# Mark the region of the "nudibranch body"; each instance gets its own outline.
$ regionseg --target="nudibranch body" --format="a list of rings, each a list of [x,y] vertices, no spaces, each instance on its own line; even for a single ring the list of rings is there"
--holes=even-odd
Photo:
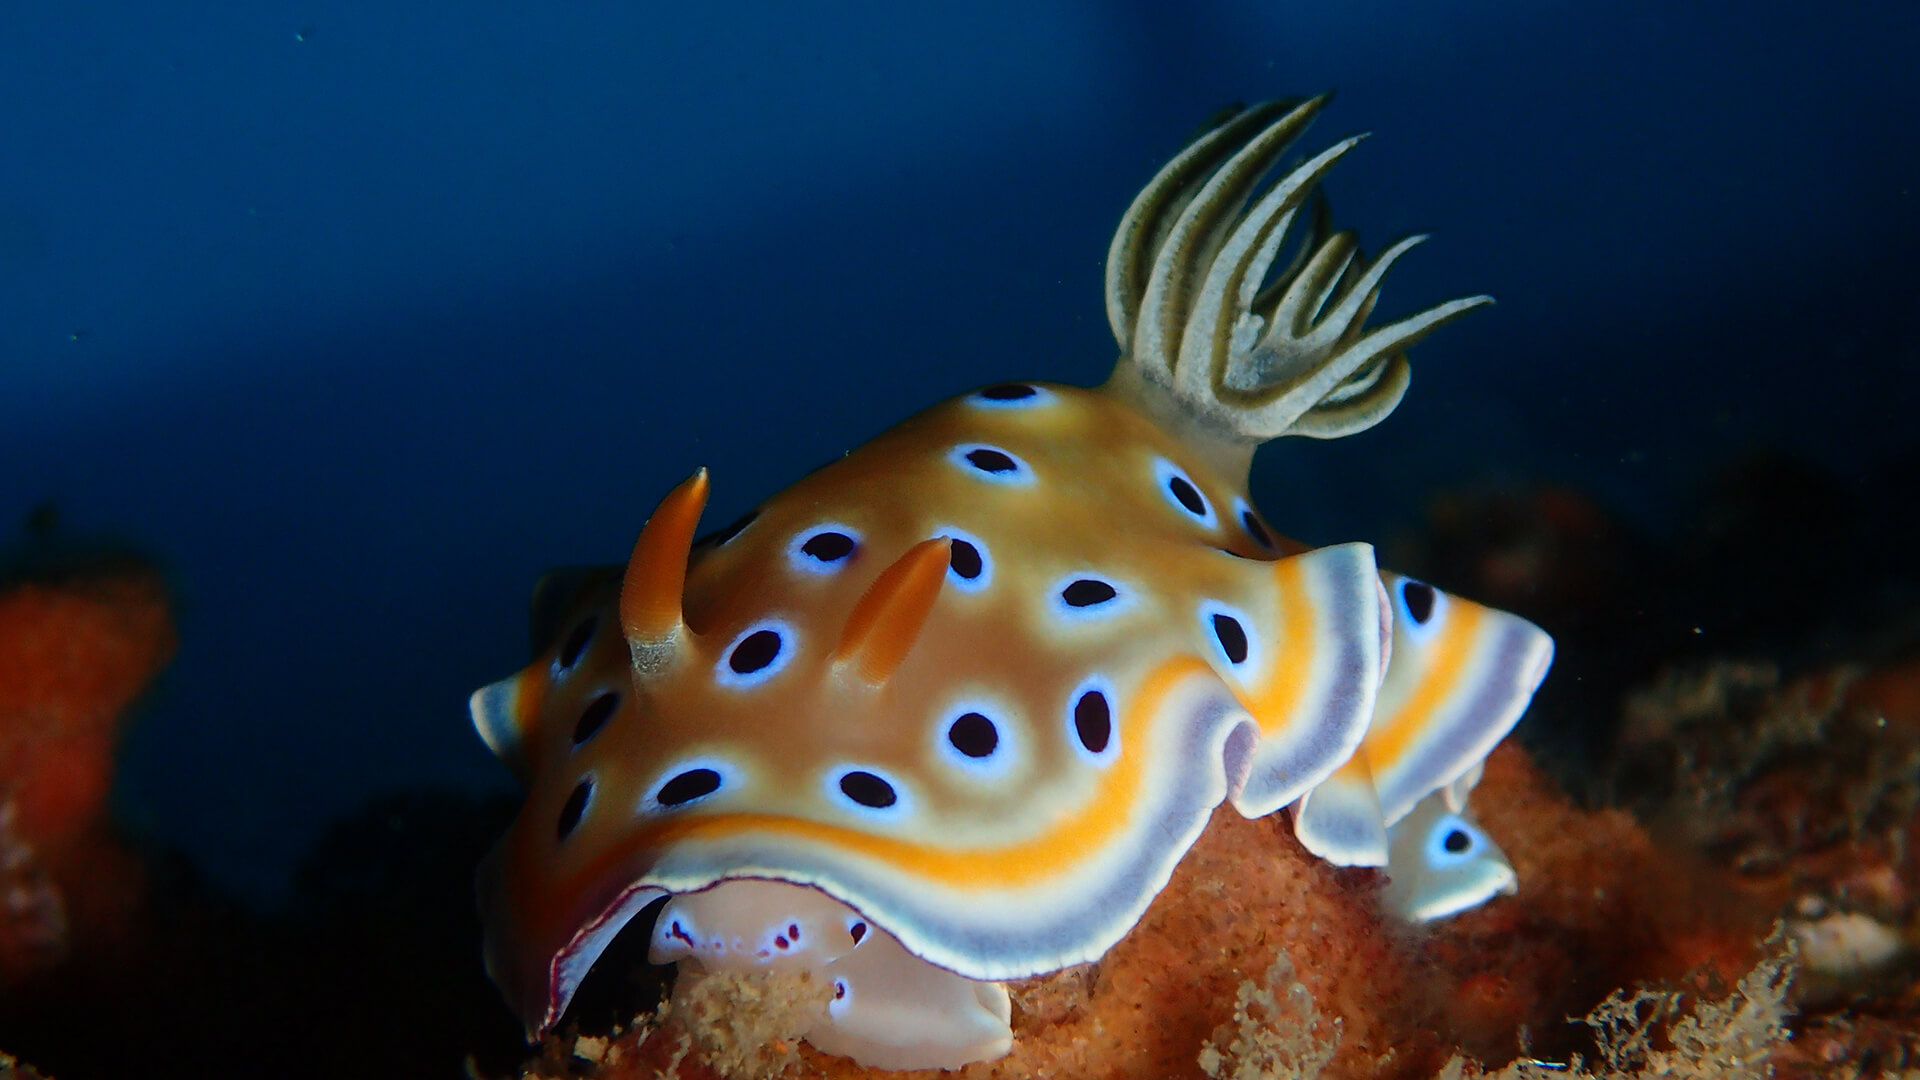
[[[1388,908],[1416,920],[1471,907],[1513,884],[1499,848],[1463,815],[1480,760],[1516,721],[1549,662],[1550,642],[1530,623],[1380,571],[1363,543],[1309,550],[1271,531],[1244,486],[1253,447],[1282,433],[1332,437],[1377,423],[1406,390],[1408,344],[1485,299],[1458,300],[1376,328],[1364,328],[1384,273],[1410,240],[1366,265],[1349,236],[1312,227],[1285,270],[1269,275],[1298,212],[1351,139],[1258,186],[1323,102],[1248,108],[1192,143],[1134,201],[1108,255],[1108,312],[1123,354],[1112,381],[1095,390],[1028,382],[996,385],[933,408],[804,478],[728,528],[694,540],[709,481],[698,472],[654,510],[627,566],[557,578],[535,604],[550,629],[532,666],[473,695],[475,726],[529,789],[521,814],[480,872],[490,972],[535,1034],[556,1023],[588,968],[632,916],[659,899],[652,953],[690,979],[718,969],[794,968],[818,977],[833,996],[808,1041],[879,1067],[951,1067],[1004,1054],[1011,1042],[1006,981],[1098,958],[1133,926],[1222,801],[1253,817],[1295,806],[1296,832],[1311,851],[1338,862],[1389,867]]]

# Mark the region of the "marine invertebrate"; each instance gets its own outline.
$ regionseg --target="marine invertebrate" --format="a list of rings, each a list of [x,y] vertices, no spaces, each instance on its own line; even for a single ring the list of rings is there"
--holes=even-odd
[[[1481,760],[1517,719],[1547,667],[1551,643],[1531,623],[1379,570],[1364,543],[1310,550],[1269,530],[1244,483],[1254,447],[1283,433],[1333,438],[1378,423],[1407,388],[1406,346],[1486,299],[1460,299],[1369,329],[1383,274],[1416,240],[1395,244],[1369,265],[1349,234],[1309,230],[1266,285],[1319,178],[1357,142],[1347,139],[1261,186],[1324,100],[1247,108],[1186,147],[1132,203],[1108,253],[1107,312],[1122,354],[1112,379],[1097,391],[1030,382],[995,385],[929,410],[800,481],[725,530],[695,540],[709,479],[699,471],[654,510],[626,566],[557,579],[535,601],[552,625],[532,666],[473,695],[478,732],[529,787],[526,807],[480,873],[490,972],[534,1034],[555,1024],[587,969],[625,923],[658,901],[652,954],[689,972],[802,970],[833,991],[824,1017],[804,1034],[816,1047],[886,1067],[955,1066],[1004,1054],[1011,1042],[1007,981],[1099,958],[1137,922],[1222,801],[1254,819],[1294,805],[1296,832],[1309,849],[1341,864],[1388,866],[1408,917],[1437,917],[1484,900],[1512,882],[1503,856],[1462,815]],[[1404,820],[1413,861],[1392,856]]]

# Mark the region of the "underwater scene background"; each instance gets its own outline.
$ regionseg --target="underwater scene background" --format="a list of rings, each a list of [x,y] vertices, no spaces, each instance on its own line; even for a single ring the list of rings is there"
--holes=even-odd
[[[19,691],[0,718],[0,782],[60,747],[57,807],[81,817],[109,805],[112,842],[76,848],[67,929],[173,935],[183,956],[136,946],[138,978],[38,973],[0,986],[0,1046],[58,1076],[118,1075],[134,1060],[235,1073],[421,1075],[517,1068],[517,1026],[480,978],[469,869],[510,813],[515,785],[469,726],[467,694],[527,662],[526,595],[548,567],[623,561],[657,499],[699,465],[711,469],[716,524],[936,400],[1008,378],[1096,384],[1115,358],[1101,303],[1102,262],[1114,223],[1152,172],[1222,105],[1339,89],[1305,145],[1373,132],[1326,184],[1335,217],[1373,251],[1414,231],[1435,236],[1395,270],[1380,307],[1386,318],[1477,291],[1499,299],[1413,349],[1413,388],[1391,419],[1352,439],[1279,441],[1259,453],[1251,489],[1270,522],[1312,545],[1367,539],[1400,568],[1533,618],[1559,639],[1554,669],[1517,736],[1574,804],[1632,808],[1652,828],[1702,768],[1746,776],[1766,752],[1661,714],[1653,698],[1704,685],[1730,726],[1800,675],[1906,669],[1920,646],[1919,495],[1920,9],[1908,2],[1603,5],[1198,3],[716,5],[12,4],[0,11],[0,507],[8,588],[109,580],[79,607],[39,594],[5,616],[39,655],[100,657],[97,681]],[[1823,729],[1794,747],[1911,788],[1918,762]],[[190,1013],[218,1026],[124,1055],[84,1035],[94,1023],[153,1038]],[[38,745],[24,731],[58,698],[106,727]],[[1902,1019],[1879,1058],[1837,1057],[1831,1067],[1904,1067],[1920,1038]],[[1876,828],[1904,828],[1913,807],[1872,802]],[[1519,1051],[1490,1037],[1474,1049],[1496,1067]],[[1872,992],[1914,1006],[1911,977]],[[74,938],[69,964],[114,954]]]

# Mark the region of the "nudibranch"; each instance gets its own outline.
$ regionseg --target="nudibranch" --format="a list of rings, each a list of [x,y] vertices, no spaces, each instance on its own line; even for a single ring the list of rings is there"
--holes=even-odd
[[[806,1038],[819,1049],[885,1068],[952,1067],[1005,1054],[1012,1043],[1005,982],[1096,959],[1129,932],[1222,801],[1251,817],[1293,807],[1296,834],[1310,851],[1341,864],[1387,866],[1386,908],[1414,920],[1443,916],[1513,888],[1512,868],[1465,809],[1481,760],[1516,722],[1550,662],[1551,641],[1528,622],[1379,570],[1367,544],[1307,549],[1270,529],[1245,485],[1254,447],[1281,434],[1331,438],[1371,427],[1395,407],[1408,385],[1407,346],[1489,298],[1458,299],[1378,327],[1366,327],[1385,273],[1420,237],[1368,259],[1309,207],[1321,177],[1359,141],[1345,140],[1264,182],[1325,100],[1242,109],[1190,143],[1132,202],[1107,255],[1106,309],[1121,352],[1113,377],[1097,390],[1029,382],[995,385],[932,408],[802,479],[729,527],[695,540],[710,481],[698,471],[653,510],[625,567],[555,577],[535,598],[542,640],[529,668],[472,696],[476,729],[528,789],[523,809],[479,873],[489,972],[535,1036],[555,1026],[588,969],[627,922],[657,901],[651,955],[690,979],[733,968],[806,971],[832,999]]]

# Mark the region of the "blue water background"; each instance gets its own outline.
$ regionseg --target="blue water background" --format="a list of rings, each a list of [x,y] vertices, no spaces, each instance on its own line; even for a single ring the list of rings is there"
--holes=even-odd
[[[1657,533],[1717,465],[1760,445],[1812,456],[1847,477],[1914,438],[1920,235],[1920,8],[1910,3],[1596,3],[518,4],[12,2],[0,8],[0,522],[52,497],[73,529],[123,534],[161,557],[179,587],[182,650],[126,750],[120,800],[130,822],[256,901],[283,899],[286,872],[327,822],[396,787],[507,788],[466,724],[465,694],[524,662],[526,591],[546,565],[619,560],[658,495],[698,464],[715,470],[713,521],[724,521],[816,464],[940,397],[999,378],[1099,381],[1113,357],[1100,299],[1109,232],[1134,191],[1200,120],[1227,102],[1340,88],[1309,144],[1374,131],[1330,182],[1335,213],[1371,246],[1415,230],[1436,234],[1391,277],[1384,314],[1484,290],[1501,301],[1416,349],[1414,391],[1389,424],[1342,443],[1292,442],[1262,457],[1259,491],[1272,518],[1306,540],[1376,539],[1416,523],[1433,492],[1477,484],[1574,483]]]

